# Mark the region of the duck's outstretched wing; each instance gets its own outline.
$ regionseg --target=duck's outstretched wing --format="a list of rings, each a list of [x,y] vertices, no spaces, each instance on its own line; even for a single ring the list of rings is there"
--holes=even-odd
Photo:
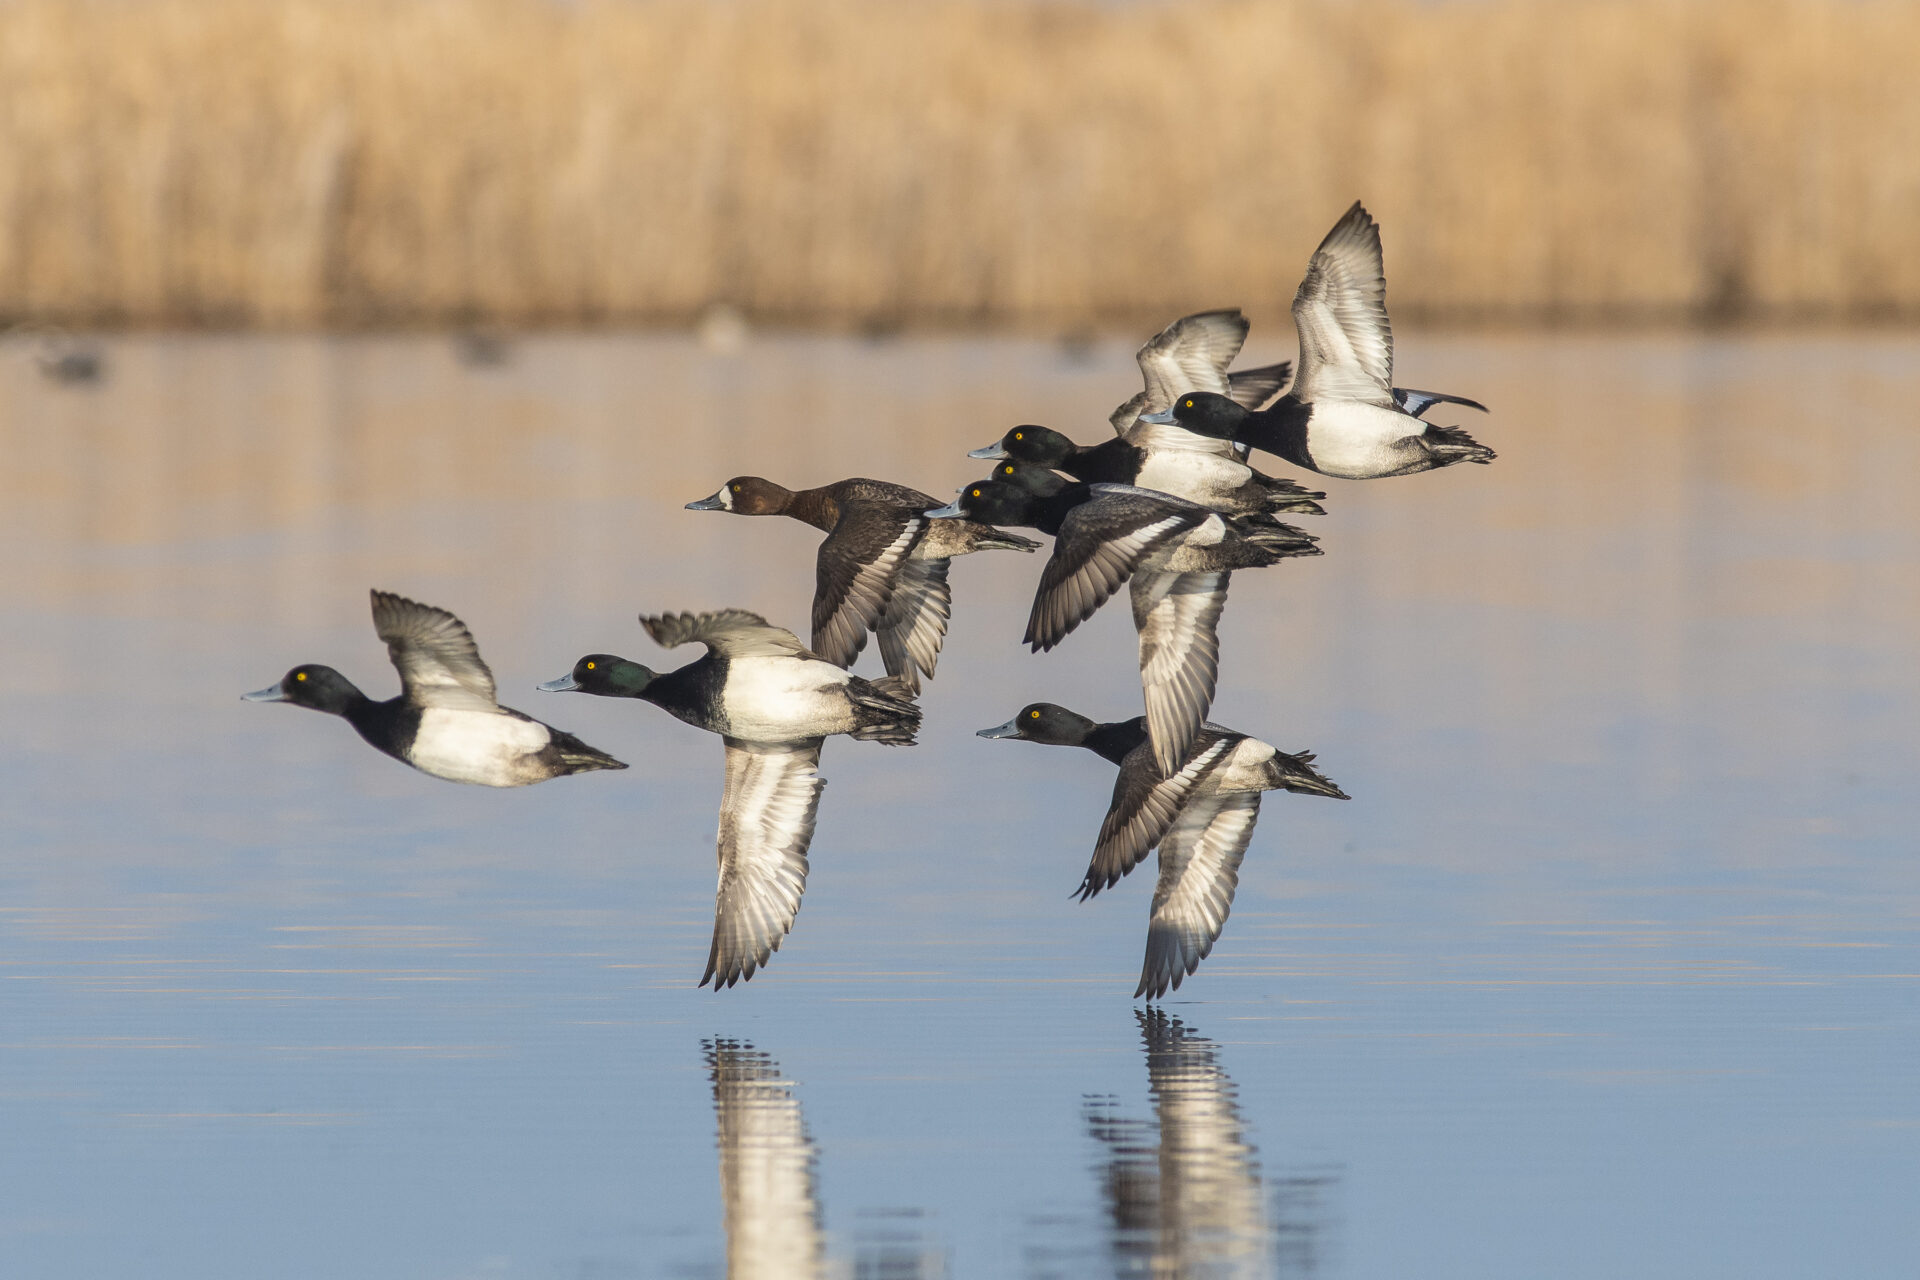
[[[1292,362],[1281,361],[1274,364],[1233,371],[1227,375],[1228,389],[1226,393],[1233,401],[1249,409],[1258,409],[1287,385],[1292,375]]]
[[[910,692],[919,691],[919,673],[932,678],[951,612],[951,591],[948,580],[949,558],[927,560],[908,559],[902,563],[890,602],[876,634],[888,674],[900,677]]]
[[[808,652],[793,633],[770,624],[758,614],[742,609],[726,609],[703,613],[677,613],[640,616],[639,622],[657,644],[669,648],[692,642],[702,643],[712,651],[729,657],[794,655]]]
[[[1024,640],[1036,651],[1050,649],[1093,613],[1129,578],[1141,560],[1167,542],[1206,520],[1212,514],[1200,506],[1157,495],[1131,501],[1105,501],[1098,498],[1072,508],[1063,521],[1039,585]],[[1147,492],[1124,486],[1096,486],[1096,493],[1121,490],[1138,496]]]
[[[1099,832],[1094,853],[1077,894],[1082,901],[1111,886],[1138,865],[1163,836],[1181,812],[1193,790],[1221,766],[1239,737],[1216,736],[1198,741],[1190,758],[1172,775],[1163,774],[1154,763],[1151,750],[1136,749],[1123,760],[1106,817]]]
[[[489,711],[498,708],[494,680],[465,624],[450,612],[377,589],[370,593],[372,615],[377,634],[387,644],[391,661],[398,671],[408,700],[415,706]]]
[[[1384,302],[1385,286],[1379,227],[1357,200],[1321,243],[1311,259],[1292,306],[1299,337],[1299,364],[1293,394],[1301,400],[1332,399],[1360,401],[1394,408],[1391,386],[1393,357],[1391,329]]]
[[[851,665],[866,643],[867,633],[879,626],[893,594],[902,565],[927,528],[926,518],[891,504],[859,500],[844,503],[834,529],[821,544],[817,556],[816,592],[813,600],[811,649],[828,661],[845,668]]]
[[[721,803],[717,846],[719,869],[713,938],[702,986],[711,982],[716,990],[751,978],[757,968],[764,966],[790,929],[799,908],[809,867],[807,856],[824,782],[817,773],[822,738],[790,743],[757,743],[726,737],[726,782]]]
[[[1237,884],[1237,875],[1257,819],[1261,796],[1260,792],[1228,792],[1191,800],[1160,841],[1160,874],[1153,900],[1143,970],[1135,996],[1159,997],[1178,986],[1210,952],[1228,916]]]
[[[1238,308],[1191,314],[1173,322],[1140,348],[1135,355],[1144,379],[1148,400],[1146,411],[1155,411],[1172,406],[1174,398],[1188,391],[1201,390],[1226,394],[1229,388],[1227,368],[1240,351],[1251,325]]]
[[[1170,775],[1187,756],[1212,703],[1217,683],[1218,653],[1217,625],[1228,593],[1229,571],[1136,575],[1131,584],[1134,619],[1138,634],[1140,671],[1150,745],[1161,772]]]

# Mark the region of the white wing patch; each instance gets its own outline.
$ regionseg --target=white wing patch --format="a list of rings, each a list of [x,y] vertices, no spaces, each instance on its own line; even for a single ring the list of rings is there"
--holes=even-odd
[[[1348,399],[1392,406],[1392,334],[1384,302],[1385,284],[1378,226],[1357,201],[1315,251],[1292,305],[1301,351],[1293,393],[1301,401]]]
[[[1097,527],[1075,527],[1078,518],[1095,504],[1084,504],[1069,514],[1039,584],[1025,639],[1037,651],[1050,649],[1093,613],[1128,579],[1142,558],[1194,522],[1184,513],[1171,514],[1122,533],[1109,534]]]
[[[1139,661],[1150,744],[1162,774],[1172,774],[1186,756],[1210,708],[1217,683],[1218,655],[1217,625],[1225,603],[1230,575],[1224,571],[1136,577],[1133,583],[1134,615],[1139,638]]]
[[[714,930],[708,965],[700,985],[712,982],[716,990],[752,977],[786,936],[798,911],[809,868],[807,853],[815,826],[819,797],[825,783],[817,774],[821,739],[792,743],[757,743],[726,737],[726,781],[721,804],[717,846],[719,869]]]
[[[1204,745],[1172,777],[1161,774],[1152,762],[1151,750],[1137,749],[1123,761],[1111,803],[1097,839],[1096,848],[1078,894],[1085,901],[1129,873],[1162,838],[1195,788],[1221,765],[1235,739],[1221,738]]]
[[[1237,874],[1257,820],[1261,793],[1234,792],[1211,795],[1191,802],[1160,841],[1160,874],[1152,905],[1145,959],[1136,998],[1143,995],[1153,998],[1178,989],[1184,977],[1194,972],[1211,950],[1228,917],[1237,884]]]

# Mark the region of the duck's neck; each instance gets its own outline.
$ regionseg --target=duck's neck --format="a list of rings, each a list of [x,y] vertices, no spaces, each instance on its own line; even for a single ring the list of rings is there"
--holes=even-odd
[[[1307,442],[1307,426],[1311,407],[1289,393],[1265,410],[1249,413],[1232,434],[1232,439],[1276,455],[1297,466],[1314,469]]]
[[[787,503],[781,513],[801,521],[825,532],[832,532],[839,518],[840,510],[839,505],[830,494],[830,486],[791,492]]]
[[[1080,744],[1118,766],[1136,747],[1146,740],[1147,734],[1144,717],[1136,717],[1127,721],[1095,725]]]

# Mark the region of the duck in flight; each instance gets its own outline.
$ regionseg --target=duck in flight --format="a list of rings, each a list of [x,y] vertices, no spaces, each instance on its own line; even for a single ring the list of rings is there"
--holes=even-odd
[[[1142,415],[1142,421],[1263,449],[1311,471],[1340,478],[1363,479],[1410,474],[1464,462],[1489,463],[1497,456],[1461,429],[1424,422],[1421,415],[1437,403],[1457,404],[1485,412],[1485,406],[1460,396],[1393,387],[1393,340],[1385,305],[1383,260],[1378,225],[1357,201],[1323,240],[1313,256],[1292,306],[1300,347],[1297,377],[1288,392],[1266,410],[1252,410],[1204,385],[1189,388],[1163,409]]]
[[[817,772],[823,738],[837,734],[893,745],[912,745],[922,716],[903,680],[893,677],[870,682],[806,649],[793,634],[744,609],[641,617],[641,624],[663,648],[698,642],[708,649],[703,658],[663,674],[613,654],[592,654],[578,660],[569,674],[540,685],[541,690],[633,698],[657,705],[685,723],[723,736],[726,766],[718,835],[719,876],[712,943],[702,986],[731,987],[765,966],[793,925],[805,886],[809,849],[824,781]]]
[[[869,630],[876,635],[886,671],[917,693],[921,676],[933,675],[951,611],[950,561],[955,556],[993,548],[1035,552],[1038,542],[969,520],[932,522],[923,514],[939,501],[906,486],[856,477],[811,489],[792,491],[759,476],[736,476],[708,498],[686,504],[687,509],[723,511],[739,515],[787,515],[828,533],[817,554],[810,648],[830,662],[849,667],[864,647]]]
[[[523,786],[578,772],[628,767],[575,737],[497,703],[494,679],[466,625],[452,613],[377,589],[371,592],[372,619],[400,676],[403,691],[392,699],[373,701],[334,668],[313,663],[294,667],[274,686],[243,695],[250,702],[286,702],[343,717],[373,747],[431,776],[457,782],[500,787]]]
[[[1063,434],[1041,426],[1023,424],[1010,429],[997,443],[970,452],[969,457],[994,460],[1008,458],[1061,470],[1083,481],[1130,484],[1170,493],[1221,511],[1322,514],[1315,500],[1324,496],[1288,480],[1263,475],[1246,466],[1232,443],[1146,422],[1141,414],[1169,407],[1182,390],[1200,388],[1217,392],[1244,406],[1257,407],[1285,385],[1291,367],[1286,363],[1229,373],[1227,367],[1238,353],[1250,326],[1239,310],[1219,310],[1182,317],[1142,347],[1135,356],[1146,387],[1109,416],[1116,438],[1094,446],[1079,446]]]
[[[1052,649],[1125,583],[1131,595],[1148,729],[1155,755],[1167,773],[1183,759],[1213,700],[1218,668],[1217,626],[1233,570],[1269,566],[1289,557],[1320,554],[1313,537],[1269,518],[1226,517],[1182,498],[1130,486],[1065,482],[1050,496],[1005,481],[987,480],[966,487],[953,504],[927,513],[935,519],[966,517],[998,524],[1036,527],[1056,537],[1053,553],[1044,567],[1024,639],[1036,652]]]
[[[1163,771],[1150,744],[1144,716],[1103,725],[1052,703],[1033,703],[1001,726],[977,731],[980,737],[1085,747],[1120,767],[1111,802],[1077,896],[1083,901],[1114,885],[1158,846],[1159,877],[1152,903],[1145,959],[1135,997],[1157,998],[1178,987],[1210,952],[1230,912],[1240,866],[1252,835],[1264,791],[1280,790],[1345,799],[1348,795],[1313,767],[1313,753],[1289,754],[1255,738],[1212,723],[1203,725],[1178,768]]]

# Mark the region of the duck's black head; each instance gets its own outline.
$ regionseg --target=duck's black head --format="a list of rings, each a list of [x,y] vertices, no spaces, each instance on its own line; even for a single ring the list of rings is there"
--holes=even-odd
[[[1165,425],[1176,424],[1197,434],[1218,438],[1231,438],[1250,412],[1226,396],[1215,393],[1191,391],[1176,399],[1169,410],[1141,416],[1141,421]]]
[[[304,664],[289,671],[277,685],[242,695],[245,700],[259,702],[286,702],[331,714],[343,714],[356,703],[364,700],[364,695],[347,679],[331,667],[314,664]]]
[[[1020,526],[1034,523],[1036,496],[1019,486],[999,480],[984,480],[966,486],[952,504],[926,513],[936,517],[963,517],[983,523]]]
[[[1076,452],[1077,446],[1063,434],[1043,426],[1024,424],[1008,430],[997,445],[970,452],[969,457],[1000,459],[1012,459],[1049,468],[1059,466]]]
[[[1043,497],[1050,497],[1062,491],[1069,482],[1055,472],[1043,466],[1016,460],[1002,462],[996,466],[990,478],[995,481],[1013,485],[1031,494]]]
[[[998,739],[1016,739],[1054,745],[1082,745],[1097,726],[1093,721],[1055,704],[1042,702],[1028,705],[1006,724],[993,728],[977,731],[977,736]]]
[[[642,665],[611,654],[592,654],[579,659],[570,674],[537,686],[541,691],[558,692],[572,691],[611,697],[639,697],[658,674]]]
[[[784,513],[793,500],[793,492],[759,476],[735,476],[710,497],[685,504],[689,510],[716,510],[745,515],[774,515]]]

